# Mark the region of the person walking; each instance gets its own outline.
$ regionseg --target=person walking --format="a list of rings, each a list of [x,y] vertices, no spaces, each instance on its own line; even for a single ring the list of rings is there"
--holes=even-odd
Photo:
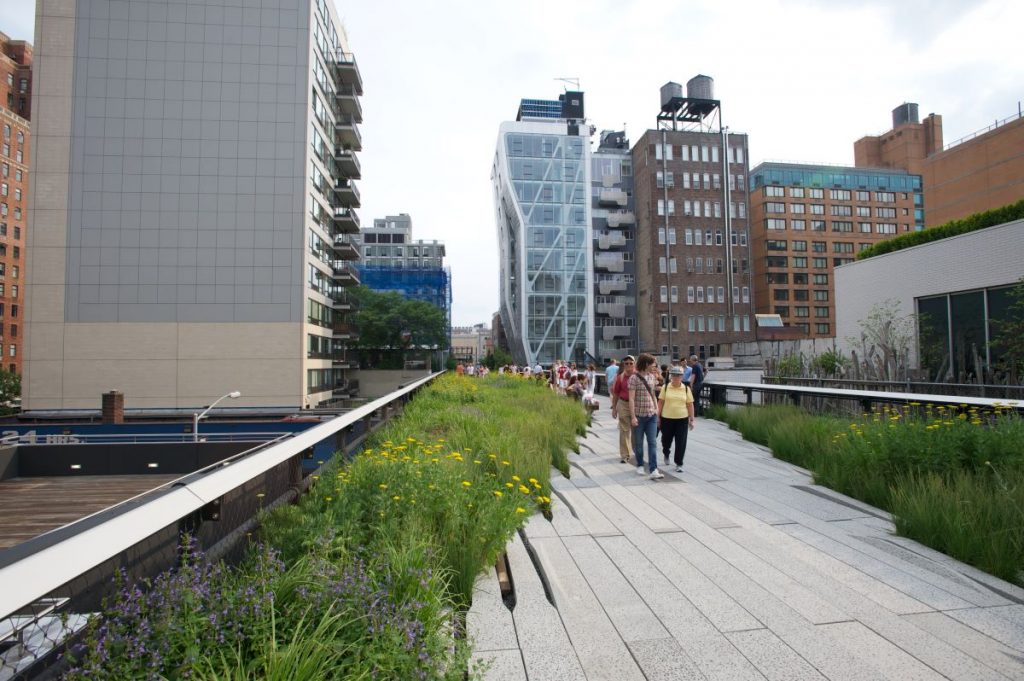
[[[700,393],[704,380],[705,373],[703,368],[696,355],[689,356],[689,364],[691,368],[691,373],[689,377],[689,382],[695,401],[695,413],[698,415],[703,415],[703,410],[700,401]]]
[[[611,413],[613,418],[617,419],[619,431],[619,451],[621,463],[629,463],[633,456],[632,443],[632,437],[631,414],[629,408],[629,397],[628,380],[634,369],[635,360],[633,356],[626,356],[622,362],[621,369],[614,381],[610,386],[609,391],[611,398]]]
[[[656,480],[664,477],[657,467],[657,401],[652,383],[654,377],[651,370],[652,366],[656,368],[656,359],[648,353],[642,353],[637,360],[635,370],[629,379],[629,406],[634,439],[633,446],[637,464],[637,475],[644,475],[643,457],[644,439],[647,440],[648,471],[650,479]]]
[[[605,377],[606,389],[610,397],[612,393],[612,387],[619,371],[618,363],[614,358],[609,360],[609,363],[605,371]]]
[[[682,472],[688,433],[695,425],[694,399],[690,387],[683,382],[684,369],[674,365],[669,371],[669,381],[661,390],[658,402],[658,422],[662,438],[662,450],[665,464],[669,465],[669,455],[674,441],[674,460],[677,472]]]

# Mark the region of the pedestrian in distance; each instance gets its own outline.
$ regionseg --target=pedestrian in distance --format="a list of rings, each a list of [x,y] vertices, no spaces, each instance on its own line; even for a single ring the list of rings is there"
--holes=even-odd
[[[606,387],[610,397],[612,392],[611,389],[619,371],[618,363],[614,358],[609,360],[609,363],[605,371],[605,379]]]
[[[689,359],[689,364],[691,369],[691,373],[689,377],[689,382],[695,401],[695,413],[698,415],[703,415],[703,410],[700,401],[700,396],[705,374],[704,370],[696,355],[691,355]]]

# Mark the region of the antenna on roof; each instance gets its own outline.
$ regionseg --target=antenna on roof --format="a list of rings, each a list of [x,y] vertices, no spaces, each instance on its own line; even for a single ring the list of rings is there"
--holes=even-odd
[[[580,90],[580,79],[576,77],[567,77],[563,78],[554,78],[554,80],[574,85],[577,91]]]

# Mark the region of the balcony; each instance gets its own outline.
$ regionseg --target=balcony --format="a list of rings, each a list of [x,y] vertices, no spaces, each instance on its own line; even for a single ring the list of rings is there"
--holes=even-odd
[[[596,307],[596,312],[599,314],[614,318],[624,318],[626,315],[626,307],[625,303],[598,303]]]
[[[357,328],[351,322],[334,322],[332,329],[334,339],[338,340],[342,339],[347,340],[356,340],[359,336]]]
[[[353,243],[350,237],[340,234],[335,236],[333,246],[337,258],[343,260],[358,260],[360,257],[360,252],[357,245]]]
[[[361,151],[361,135],[353,115],[339,115],[335,121],[335,141],[336,145],[355,151]]]
[[[625,235],[620,232],[613,233],[598,233],[598,248],[601,250],[607,250],[614,247],[622,247],[626,245],[627,241]]]
[[[342,287],[355,286],[360,284],[359,274],[357,269],[351,263],[339,260],[332,263],[333,275],[333,280],[335,284]]]
[[[626,192],[620,189],[609,189],[601,188],[599,198],[599,206],[610,206],[625,207],[628,202],[628,198]]]
[[[363,123],[361,102],[358,98],[361,93],[357,93],[355,87],[350,84],[339,84],[335,90],[335,111],[339,114],[349,115],[357,123]]]
[[[625,292],[627,289],[627,282],[623,280],[603,280],[598,282],[598,290],[601,295],[609,295],[613,293]]]
[[[350,208],[339,206],[335,206],[333,218],[335,233],[349,234],[358,233],[360,229],[360,222],[358,216],[355,211]]]
[[[358,96],[363,96],[363,84],[358,66],[355,58],[353,54],[345,52],[339,49],[335,54],[335,58],[332,63],[332,67],[336,81],[339,86],[344,85],[350,85]]]
[[[340,369],[358,369],[358,361],[344,357],[333,359],[333,368]]]
[[[606,326],[600,327],[602,330],[602,340],[612,340],[618,338],[628,337],[630,334],[630,326]]]
[[[339,147],[335,147],[334,156],[335,165],[341,174],[350,179],[361,179],[361,165],[356,155],[353,151]]]
[[[335,206],[354,208],[360,207],[360,195],[354,181],[346,179],[337,179],[334,184]]]
[[[594,261],[595,268],[613,272],[622,272],[624,269],[624,258],[622,253],[609,253],[605,254],[601,253],[595,256]]]
[[[634,226],[636,221],[635,214],[631,211],[616,211],[608,213],[607,222],[609,228],[618,228],[626,226]]]

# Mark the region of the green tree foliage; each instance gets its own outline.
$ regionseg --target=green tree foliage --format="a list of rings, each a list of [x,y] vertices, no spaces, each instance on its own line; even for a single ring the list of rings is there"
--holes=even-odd
[[[959,220],[953,220],[942,225],[919,232],[913,232],[882,241],[858,253],[857,259],[860,260],[930,242],[1006,223],[1024,218],[1024,200],[999,208],[974,214]]]
[[[992,342],[993,346],[1000,351],[1001,355],[999,362],[1007,373],[1010,384],[1016,384],[1024,375],[1024,278],[1021,278],[1010,294],[1013,300],[1009,308],[1006,319],[995,322],[996,335]]]
[[[358,347],[365,349],[381,349],[430,348],[447,349],[449,341],[447,327],[443,311],[429,302],[407,299],[395,292],[377,292],[360,285],[353,293],[358,303],[358,311],[355,315],[355,323],[359,331]]]
[[[0,414],[10,410],[10,405],[14,399],[20,397],[21,391],[21,378],[18,374],[6,370],[0,369]]]
[[[514,360],[510,354],[500,348],[495,348],[485,356],[482,362],[490,371],[495,371],[498,367],[512,364]]]

